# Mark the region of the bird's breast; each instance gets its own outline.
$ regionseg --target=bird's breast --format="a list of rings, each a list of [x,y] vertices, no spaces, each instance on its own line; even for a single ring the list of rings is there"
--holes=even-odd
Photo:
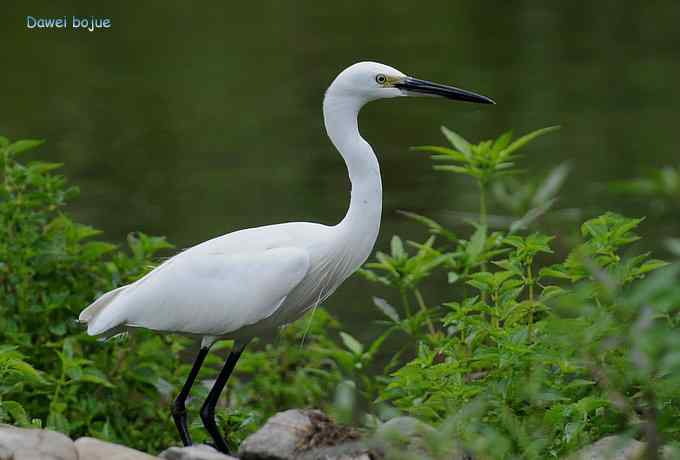
[[[287,297],[281,307],[281,312],[285,317],[286,323],[296,320],[309,310],[318,306],[336,291],[338,287],[364,263],[372,250],[375,239],[366,234],[362,240],[352,243],[338,239],[322,248],[311,249],[310,268],[305,277]]]

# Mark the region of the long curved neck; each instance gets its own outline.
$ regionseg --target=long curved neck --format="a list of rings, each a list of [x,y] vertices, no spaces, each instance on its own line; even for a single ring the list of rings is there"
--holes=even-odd
[[[365,254],[361,254],[363,260],[357,261],[361,265],[371,251],[377,237],[380,223],[382,206],[382,187],[379,164],[371,146],[361,137],[358,127],[358,115],[363,103],[353,98],[342,96],[337,96],[327,93],[324,99],[323,108],[325,126],[329,137],[346,163],[351,184],[351,198],[349,208],[345,217],[336,227],[353,240],[363,242],[360,246]]]

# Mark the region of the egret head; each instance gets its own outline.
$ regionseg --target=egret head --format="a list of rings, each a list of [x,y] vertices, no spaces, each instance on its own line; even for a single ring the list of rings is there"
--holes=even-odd
[[[389,66],[374,62],[361,62],[348,67],[339,74],[328,89],[327,96],[354,99],[362,104],[373,100],[405,96],[426,96],[443,97],[448,99],[487,104],[494,104],[493,100],[473,92],[453,87],[411,77]]]

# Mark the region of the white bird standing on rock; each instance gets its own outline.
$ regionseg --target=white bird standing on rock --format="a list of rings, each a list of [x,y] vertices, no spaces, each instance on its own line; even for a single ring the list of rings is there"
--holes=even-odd
[[[286,223],[242,230],[215,238],[192,247],[171,258],[137,281],[104,294],[81,313],[79,319],[87,324],[87,334],[107,337],[131,328],[144,328],[156,331],[194,335],[202,338],[200,350],[185,384],[174,403],[172,413],[184,446],[192,443],[187,427],[185,401],[210,347],[218,339],[234,339],[235,345],[200,411],[204,425],[220,451],[227,453],[228,448],[215,423],[214,410],[219,397],[245,346],[252,337],[273,335],[279,326],[294,321],[332,294],[370,255],[378,234],[382,204],[382,187],[379,165],[372,148],[359,134],[358,113],[365,103],[378,99],[420,95],[439,96],[455,100],[492,104],[493,100],[475,93],[410,77],[391,67],[373,62],[359,62],[342,71],[328,88],[323,103],[324,122],[329,138],[345,161],[352,187],[349,209],[343,220],[334,226],[305,222]]]

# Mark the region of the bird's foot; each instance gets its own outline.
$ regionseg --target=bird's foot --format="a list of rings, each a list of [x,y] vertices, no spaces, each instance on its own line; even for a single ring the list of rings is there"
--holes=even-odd
[[[223,442],[223,446],[221,447],[217,445],[213,442],[208,442],[207,440],[204,444],[209,446],[221,453],[226,455],[230,455],[231,453],[227,446],[226,447],[226,442]]]

